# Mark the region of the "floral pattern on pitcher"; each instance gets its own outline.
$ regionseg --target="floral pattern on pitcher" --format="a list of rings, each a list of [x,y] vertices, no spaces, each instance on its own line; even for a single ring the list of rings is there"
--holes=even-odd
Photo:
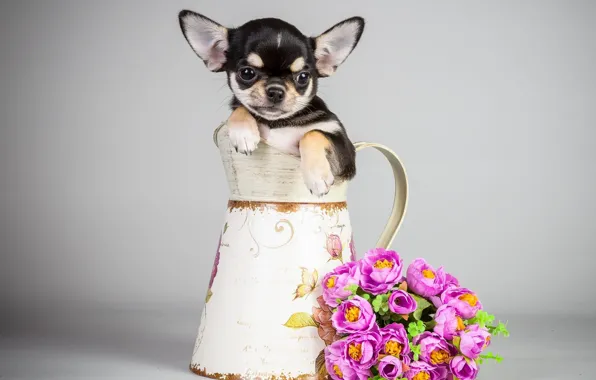
[[[289,328],[298,329],[313,327],[317,329],[319,337],[329,345],[338,338],[336,332],[331,323],[330,317],[333,311],[326,304],[320,293],[316,299],[318,306],[312,306],[312,313],[304,312],[296,312],[291,315],[284,325]],[[340,235],[333,233],[325,234],[325,251],[330,257],[326,262],[339,261],[343,266],[344,262],[343,256],[348,254],[348,252],[344,252],[344,248],[349,251],[351,261],[355,261],[355,251],[353,241],[353,234],[350,234],[347,244],[343,244]],[[310,272],[305,268],[301,267],[301,282],[296,288],[294,296],[294,300],[301,298],[306,298],[316,290],[323,283],[318,283],[319,275],[316,269]],[[340,227],[340,232],[343,226],[339,226],[336,222],[330,229]]]
[[[349,247],[350,251],[350,261],[356,261],[356,255],[355,242],[354,244],[353,232],[350,239]]]
[[[210,299],[213,294],[212,289],[211,291],[216,275],[217,275],[218,267],[220,259],[220,253],[222,240],[222,236],[225,231],[227,228],[227,223],[224,228],[224,232],[220,235],[216,253],[213,265],[210,279],[208,287],[207,295],[204,303],[208,303]]]
[[[335,334],[328,317],[331,310],[320,301],[323,283],[322,274],[346,262],[350,256],[349,248],[351,228],[346,210],[324,211],[313,205],[300,205],[290,214],[284,209],[276,210],[277,205],[248,205],[241,208],[237,205],[229,209],[214,257],[204,312],[209,311],[209,318],[202,318],[193,353],[192,366],[207,373],[221,373],[219,368],[230,368],[231,374],[241,373],[242,369],[223,361],[210,353],[208,347],[223,339],[216,328],[221,324],[222,316],[233,312],[223,306],[232,289],[241,287],[245,297],[249,297],[245,289],[263,290],[263,283],[269,283],[275,287],[283,310],[275,318],[276,322],[264,329],[261,320],[250,313],[237,313],[233,323],[227,324],[237,337],[253,344],[255,350],[247,352],[234,341],[229,342],[233,355],[244,358],[250,365],[279,375],[268,361],[275,360],[286,363],[283,355],[272,354],[267,348],[277,344],[278,338],[272,343],[266,341],[269,331],[294,345],[293,359],[283,365],[298,376],[312,372],[316,355],[326,339],[334,339]],[[250,275],[248,269],[264,267],[260,274]],[[319,228],[313,231],[312,224],[316,220]],[[254,337],[255,330],[260,332],[258,339]],[[268,362],[262,362],[261,358],[266,358]]]
[[[340,236],[336,234],[329,234],[326,239],[326,250],[331,257],[328,261],[334,260],[338,260],[343,263],[342,253],[343,247]]]
[[[305,267],[300,268],[302,272],[301,277],[302,282],[297,286],[294,296],[294,300],[301,298],[306,298],[316,289],[319,277],[317,269],[315,269],[311,272]]]

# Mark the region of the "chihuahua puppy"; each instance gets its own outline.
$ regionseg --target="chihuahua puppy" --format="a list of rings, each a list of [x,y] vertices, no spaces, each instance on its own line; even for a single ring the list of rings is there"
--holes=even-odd
[[[291,24],[275,18],[255,19],[235,28],[228,28],[200,14],[187,10],[179,12],[179,23],[185,39],[196,54],[212,72],[226,72],[228,85],[234,95],[230,103],[232,112],[227,122],[230,140],[237,152],[250,155],[256,148],[261,139],[281,151],[299,156],[305,184],[312,194],[320,197],[328,193],[334,182],[352,179],[355,175],[355,149],[338,117],[330,111],[323,100],[317,96],[318,80],[332,75],[351,53],[359,41],[365,24],[362,17],[353,17],[338,23],[316,37],[307,37]]]

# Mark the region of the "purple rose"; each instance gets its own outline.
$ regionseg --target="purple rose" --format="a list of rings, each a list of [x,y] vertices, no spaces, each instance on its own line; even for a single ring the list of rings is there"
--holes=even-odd
[[[441,300],[443,304],[448,304],[454,307],[462,318],[466,319],[470,319],[476,316],[477,312],[482,309],[482,305],[475,293],[466,288],[450,288],[445,290],[441,296]]]
[[[456,356],[450,363],[450,369],[454,376],[461,380],[472,380],[476,379],[478,372],[478,368],[476,362],[473,360],[468,359],[462,356]]]
[[[458,279],[452,275],[448,273],[446,273],[445,276],[445,283],[444,290],[454,287],[460,287]]]
[[[442,302],[439,294],[435,296],[430,296],[426,298],[437,308],[437,309],[444,304]]]
[[[332,323],[337,332],[341,334],[347,333],[350,334],[358,332],[363,332],[370,331],[376,324],[376,317],[369,302],[360,296],[354,296],[354,297],[341,303],[332,317]]]
[[[476,359],[486,347],[490,346],[491,334],[485,329],[480,328],[478,325],[471,325],[459,334],[460,339],[460,350],[462,354],[471,359]]]
[[[360,287],[367,292],[376,295],[388,292],[392,287],[396,285],[401,278],[401,274],[403,261],[397,252],[380,248],[376,248],[368,251],[363,259],[359,261],[361,274],[360,283]]]
[[[407,270],[407,283],[409,288],[415,293],[421,296],[426,297],[434,296],[440,293],[445,288],[445,274],[442,267],[440,267],[435,271],[433,267],[426,263],[425,259],[418,258],[411,263]]]
[[[446,375],[447,371],[443,368],[432,366],[425,362],[421,361],[414,361],[409,364],[409,368],[405,375],[408,380],[442,380]]]
[[[353,379],[356,380],[367,380],[371,375],[370,369],[355,368],[357,369],[352,368],[347,360],[346,361],[343,354],[345,350],[346,342],[345,340],[339,340],[330,345],[325,347],[325,365],[328,373],[332,379],[337,380]]]
[[[424,361],[434,366],[442,366],[447,365],[452,358],[457,354],[457,349],[437,333],[427,331],[415,337],[414,337],[412,341],[414,345],[420,345],[420,358]]]
[[[401,315],[405,315],[409,314],[413,312],[417,309],[417,304],[413,297],[407,292],[399,289],[392,292],[389,298],[388,303],[389,309],[394,313]]]
[[[354,262],[349,262],[337,267],[331,272],[327,273],[322,279],[323,295],[324,300],[330,307],[334,308],[338,306],[338,300],[346,300],[352,293],[351,291],[344,289],[349,285],[358,285],[360,276],[358,265]]]
[[[434,319],[436,324],[434,328],[434,332],[438,334],[447,340],[452,340],[454,336],[458,334],[458,332],[464,330],[465,326],[462,319],[458,314],[457,309],[449,305],[441,305],[437,310]]]
[[[404,325],[396,323],[391,323],[381,329],[382,342],[381,351],[384,354],[402,358],[402,360],[410,353],[409,340]]]
[[[397,377],[402,375],[403,371],[403,366],[400,360],[393,356],[386,356],[380,360],[377,366],[378,371],[380,376],[388,380],[395,380]]]
[[[445,284],[443,289],[439,294],[432,296],[427,297],[430,302],[437,308],[438,308],[443,305],[443,303],[441,299],[441,293],[448,289],[460,287],[458,279],[446,272],[445,277]]]
[[[345,340],[345,345],[343,355],[344,359],[349,363],[352,368],[356,370],[361,369],[368,369],[375,365],[379,356],[379,349],[381,345],[381,335],[378,327],[375,323],[374,328],[369,331],[348,336]]]

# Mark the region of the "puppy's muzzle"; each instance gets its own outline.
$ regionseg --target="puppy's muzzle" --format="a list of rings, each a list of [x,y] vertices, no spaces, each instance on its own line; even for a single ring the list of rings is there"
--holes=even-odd
[[[282,102],[284,100],[285,96],[285,88],[279,85],[269,85],[266,89],[266,95],[268,100],[273,104],[278,104]]]

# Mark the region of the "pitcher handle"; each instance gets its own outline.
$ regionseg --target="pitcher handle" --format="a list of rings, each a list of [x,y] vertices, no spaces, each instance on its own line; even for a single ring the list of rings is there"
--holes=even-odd
[[[398,156],[389,148],[381,144],[364,142],[356,142],[354,145],[357,152],[369,147],[375,149],[383,154],[387,159],[392,167],[394,179],[395,188],[392,211],[385,227],[377,242],[376,247],[381,248],[388,249],[391,245],[402,223],[406,213],[408,198],[408,183],[406,171]]]

